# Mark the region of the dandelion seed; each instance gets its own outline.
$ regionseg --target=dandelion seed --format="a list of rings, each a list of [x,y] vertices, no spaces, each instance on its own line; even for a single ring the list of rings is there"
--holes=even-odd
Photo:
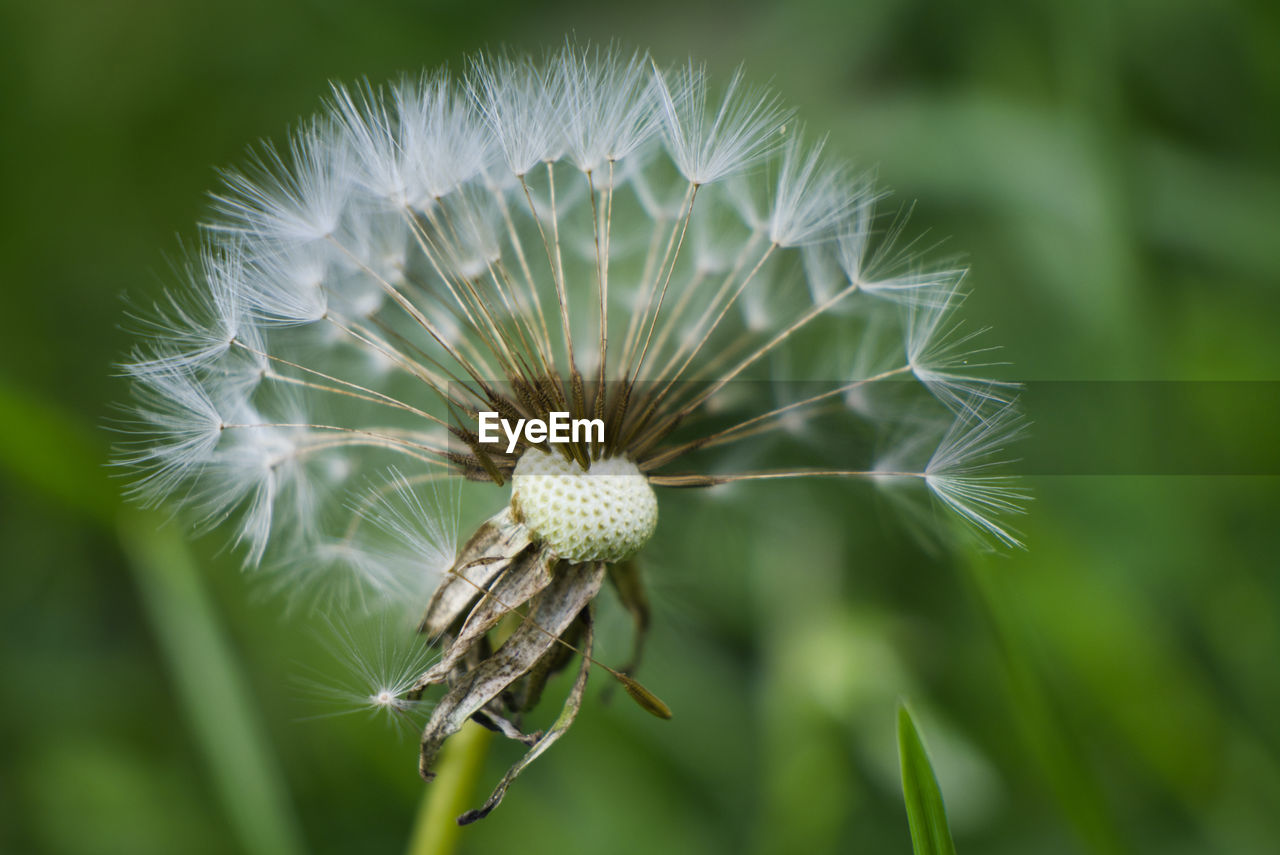
[[[439,691],[424,725],[418,769],[429,780],[441,744],[473,717],[529,747],[470,822],[496,808],[518,773],[562,736],[579,711],[588,674],[597,665],[646,711],[667,718],[672,711],[635,677],[650,616],[637,559],[659,528],[663,490],[796,478],[860,479],[929,493],[972,527],[1002,543],[1018,542],[1004,518],[1021,510],[1023,494],[985,460],[1015,434],[1011,388],[982,378],[983,351],[956,321],[960,269],[923,267],[897,239],[900,225],[876,234],[872,180],[804,141],[773,93],[748,87],[740,70],[718,92],[692,62],[664,72],[645,55],[568,46],[542,63],[514,55],[477,57],[461,82],[440,72],[379,87],[336,87],[323,115],[303,125],[285,149],[264,148],[246,172],[229,173],[188,289],[157,311],[131,364],[138,431],[120,461],[141,471],[134,490],[143,500],[185,506],[207,527],[229,519],[249,565],[272,568],[281,591],[313,591],[327,607],[375,611],[425,607],[415,654],[363,666],[366,687],[346,698],[399,719]],[[842,431],[857,423],[893,446],[876,460],[847,456],[848,443],[819,444],[820,466],[764,469],[762,450],[792,440],[818,442],[813,426],[834,420]],[[607,583],[635,623],[631,662],[616,668],[593,658],[593,601]],[[493,515],[465,539],[458,538],[455,494],[444,478],[496,484]],[[576,653],[579,669],[554,728],[526,733],[522,719]],[[799,386],[807,354],[834,340],[844,362],[834,383]],[[561,418],[601,425],[598,433],[558,441],[550,428]],[[956,422],[925,461],[915,459],[940,417]],[[508,426],[496,442],[481,432],[481,413]],[[500,647],[492,636],[510,615],[521,616]]]
[[[530,59],[496,56],[475,58],[468,83],[471,95],[502,153],[511,172],[517,177],[524,177],[540,162],[557,160],[559,149],[565,145],[561,138],[561,129],[564,118],[557,101],[565,94],[550,85],[554,72],[551,67],[539,68]]]
[[[423,640],[405,632],[395,621],[372,619],[352,624],[340,624],[325,617],[320,623],[317,634],[320,644],[328,650],[336,665],[332,670],[307,672],[296,680],[304,693],[332,711],[316,713],[315,718],[362,713],[381,719],[394,730],[404,732],[420,729],[429,712],[429,704],[408,697],[416,678],[430,666],[435,654]]]
[[[1000,520],[1023,512],[1029,496],[1014,477],[1002,471],[1008,461],[998,459],[998,454],[1026,428],[1017,410],[1010,404],[986,418],[976,417],[977,407],[972,406],[964,408],[968,414],[952,424],[925,469],[925,480],[932,492],[967,524],[1009,546],[1022,546],[1016,531]]]
[[[246,172],[225,172],[226,190],[214,195],[214,209],[222,218],[208,225],[211,230],[244,234],[265,243],[297,244],[321,240],[336,230],[350,191],[350,169],[347,159],[348,149],[327,123],[318,119],[303,126],[290,142],[288,159],[270,145],[265,145],[254,157]]]
[[[569,43],[555,62],[556,85],[564,94],[564,134],[570,159],[583,173],[596,173],[625,158],[638,148],[651,134],[657,119],[653,109],[652,82],[648,75],[645,58],[637,52],[624,59],[617,48],[582,50]]]
[[[929,299],[912,301],[907,308],[906,352],[913,374],[942,401],[963,415],[989,405],[1008,406],[1017,388],[1016,384],[983,378],[975,372],[995,364],[988,359],[993,347],[976,347],[975,342],[985,330],[965,330],[962,323],[953,320],[955,310],[963,300],[957,279],[941,285],[931,285]]]
[[[782,154],[772,212],[768,224],[770,239],[780,246],[792,247],[821,241],[847,220],[851,212],[861,206],[863,199],[872,190],[865,182],[855,185],[847,175],[847,166],[824,164],[821,159],[826,142],[825,138],[806,150],[803,141],[803,132],[798,129],[792,132]]]
[[[709,109],[707,100],[711,97],[705,69],[691,63],[666,75],[655,70],[655,79],[670,156],[681,173],[694,185],[708,184],[750,169],[766,157],[777,147],[776,133],[790,113],[780,107],[777,96],[762,89],[744,87],[744,70],[738,69],[725,86],[719,106]]]

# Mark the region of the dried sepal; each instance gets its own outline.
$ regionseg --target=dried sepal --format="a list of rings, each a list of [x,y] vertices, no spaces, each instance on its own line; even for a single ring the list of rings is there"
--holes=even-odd
[[[534,709],[539,702],[547,682],[567,666],[575,653],[581,652],[581,642],[584,629],[585,616],[581,615],[560,637],[560,643],[554,644],[527,673],[511,684],[498,700],[504,708],[517,716]]]
[[[416,691],[445,681],[474,644],[489,633],[505,616],[549,586],[553,580],[552,569],[558,559],[546,550],[526,550],[509,563],[488,591],[484,592],[438,662],[422,676],[415,687]]]
[[[432,639],[442,635],[464,614],[498,575],[530,545],[528,529],[513,519],[509,506],[482,524],[457,554],[454,565],[443,578],[431,599],[418,631]]]
[[[634,632],[632,655],[628,662],[617,670],[628,675],[635,673],[640,664],[650,621],[650,608],[638,568],[634,562],[627,561],[608,565],[608,578],[622,605],[632,617]]]
[[[499,711],[494,709],[495,704],[491,703],[471,717],[473,721],[512,740],[528,745],[534,745],[543,734],[539,731],[525,733],[518,724]]]
[[[511,767],[485,803],[478,809],[469,811],[458,818],[458,825],[469,824],[485,817],[501,803],[509,787],[522,771],[559,739],[573,723],[581,706],[591,666],[594,634],[592,610],[589,606],[580,613],[578,623],[582,628],[581,650],[582,654],[578,674],[559,715],[554,723],[519,761]]]
[[[488,704],[516,680],[533,668],[598,593],[606,570],[602,563],[580,564],[562,564],[554,570],[551,583],[530,601],[528,614],[512,634],[494,653],[464,675],[438,703],[424,731],[420,759],[420,772],[425,780],[434,778],[431,768],[445,739],[459,730],[465,721]]]

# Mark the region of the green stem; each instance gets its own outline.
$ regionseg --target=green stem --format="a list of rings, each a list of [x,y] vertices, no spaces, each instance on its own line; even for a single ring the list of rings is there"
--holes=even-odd
[[[473,805],[475,785],[483,768],[485,758],[493,733],[470,720],[445,746],[435,779],[426,785],[425,795],[417,814],[408,849],[408,855],[451,855],[455,850],[461,829],[456,819]]]

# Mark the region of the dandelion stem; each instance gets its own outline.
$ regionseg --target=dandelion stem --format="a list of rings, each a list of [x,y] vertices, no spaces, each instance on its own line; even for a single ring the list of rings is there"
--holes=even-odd
[[[435,780],[426,786],[423,800],[418,811],[407,851],[408,855],[449,855],[455,851],[460,830],[457,820],[473,803],[476,784],[483,767],[493,733],[474,722],[468,722],[446,743],[437,771]]]

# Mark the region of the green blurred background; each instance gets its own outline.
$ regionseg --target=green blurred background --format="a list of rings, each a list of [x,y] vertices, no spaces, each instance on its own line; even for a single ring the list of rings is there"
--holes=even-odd
[[[1030,380],[1280,380],[1280,6],[1200,0],[906,2],[813,0],[734,7],[665,0],[610,7],[595,3],[251,2],[28,0],[0,6],[0,464],[0,851],[18,853],[402,852],[420,795],[413,740],[358,717],[323,718],[291,677],[326,664],[305,617],[257,600],[216,534],[193,542],[122,505],[106,472],[111,405],[128,394],[111,367],[127,350],[124,293],[143,304],[170,280],[169,262],[196,234],[216,171],[318,107],[329,80],[384,79],[504,43],[537,49],[569,34],[650,48],[659,59],[702,58],[721,76],[743,61],[752,80],[770,80],[814,129],[830,128],[834,149],[873,165],[899,199],[918,200],[912,226],[965,253],[973,269],[966,318],[993,327],[1015,378]],[[1275,476],[1061,475],[1029,478],[1038,498],[1025,522],[1027,552],[953,559],[926,554],[861,492],[796,484],[734,493],[723,503],[676,495],[648,557],[658,613],[645,679],[678,713],[668,724],[594,691],[572,732],[526,774],[494,816],[463,833],[463,852],[909,852],[892,736],[897,698],[911,701],[937,766],[962,853],[1280,852],[1280,507]],[[1242,448],[1243,459],[1275,460],[1276,420],[1219,411],[1188,395],[1168,429],[1194,424],[1205,448]],[[1128,425],[1117,413],[1082,413],[1099,452]],[[516,755],[501,745],[483,774],[490,786]],[[734,536],[709,542],[707,526]]]

